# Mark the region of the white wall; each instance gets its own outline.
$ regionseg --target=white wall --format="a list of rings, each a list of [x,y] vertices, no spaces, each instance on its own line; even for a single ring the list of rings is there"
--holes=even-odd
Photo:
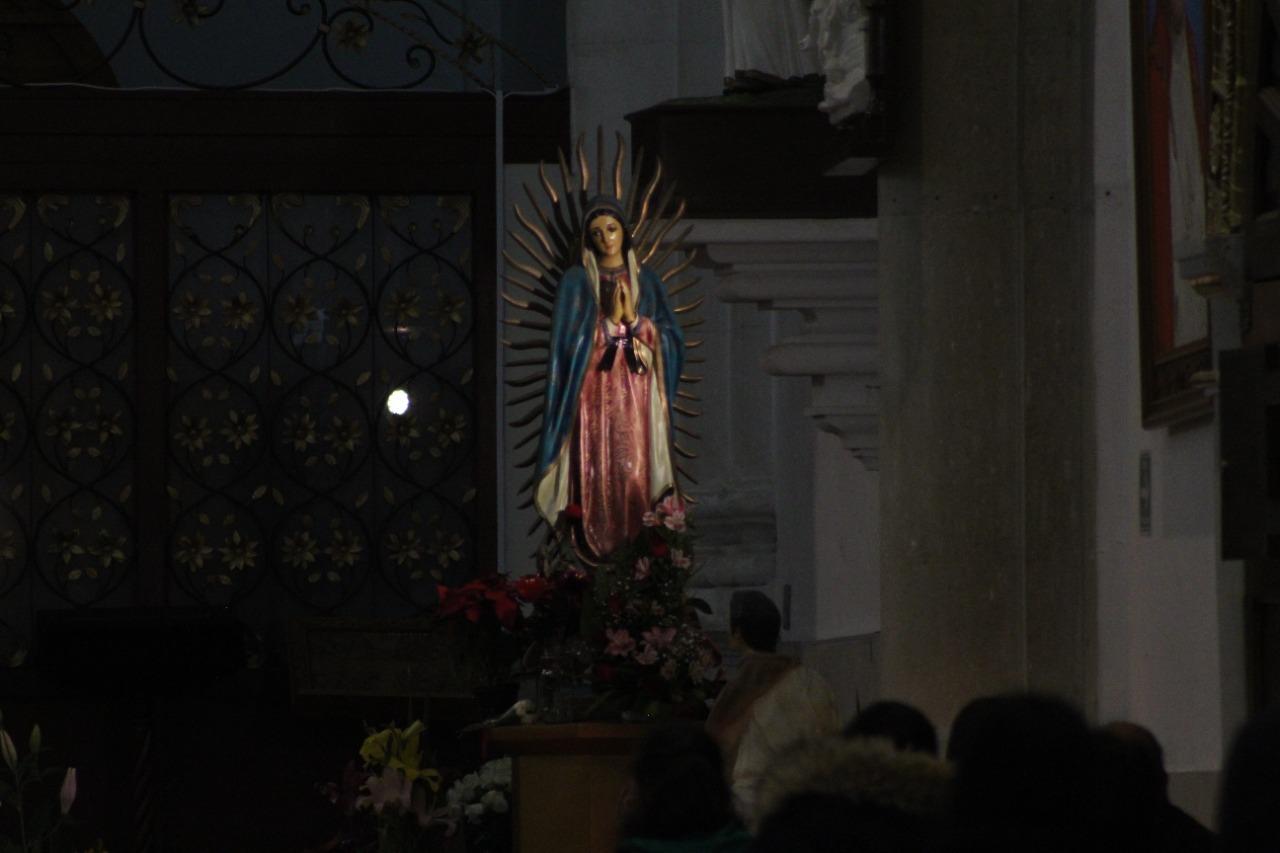
[[[1170,772],[1219,770],[1227,740],[1243,709],[1242,645],[1243,593],[1239,566],[1218,561],[1219,488],[1216,421],[1182,430],[1143,430],[1141,421],[1130,45],[1127,3],[1102,3],[1095,6],[1095,281],[1093,315],[1097,430],[1097,544],[1100,720],[1129,719],[1148,726],[1163,743]],[[1145,450],[1152,455],[1152,527],[1149,537],[1139,534],[1138,455]]]

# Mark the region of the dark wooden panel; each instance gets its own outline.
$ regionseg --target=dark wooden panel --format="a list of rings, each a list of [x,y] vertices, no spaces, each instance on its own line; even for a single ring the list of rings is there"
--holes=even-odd
[[[823,173],[847,157],[877,157],[887,149],[882,125],[877,121],[838,131],[817,108],[817,94],[807,95],[803,89],[769,95],[737,96],[667,102],[627,116],[632,126],[633,156],[643,148],[648,157],[661,156],[668,177],[675,181],[688,206],[687,217],[719,218],[875,217],[876,210],[876,172],[858,176],[827,177]]]

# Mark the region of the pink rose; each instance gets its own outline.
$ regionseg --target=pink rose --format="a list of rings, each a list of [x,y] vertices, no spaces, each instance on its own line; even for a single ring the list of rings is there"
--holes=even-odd
[[[642,639],[651,647],[657,649],[665,648],[671,645],[675,638],[677,631],[675,627],[662,628],[656,627],[642,632]]]
[[[665,515],[670,515],[679,514],[682,518],[685,513],[685,505],[677,496],[671,495],[664,499],[659,505],[657,509],[660,514]]]
[[[686,528],[685,512],[680,511],[667,515],[664,519],[663,523],[669,529],[676,532],[683,532]]]
[[[644,580],[650,576],[650,560],[646,557],[642,557],[637,560],[635,565],[634,574],[635,580],[640,581]]]
[[[671,553],[671,562],[678,568],[687,570],[692,566],[692,559],[680,549],[673,549]]]
[[[634,655],[633,658],[637,663],[647,666],[656,663],[658,659],[658,655],[657,651],[653,646],[646,644],[641,652]]]
[[[627,630],[623,629],[606,629],[605,633],[608,640],[608,644],[605,650],[606,654],[620,657],[624,657],[635,648],[636,643]]]

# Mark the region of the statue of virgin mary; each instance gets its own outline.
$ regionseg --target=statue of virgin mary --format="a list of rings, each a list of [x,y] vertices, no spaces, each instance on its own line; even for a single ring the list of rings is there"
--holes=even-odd
[[[660,499],[678,492],[672,449],[672,409],[684,361],[684,337],[657,273],[637,263],[622,206],[615,197],[597,196],[587,203],[580,243],[582,262],[569,268],[560,280],[552,313],[545,406],[534,480],[534,504],[543,518],[554,524],[571,503],[581,508],[581,519],[571,519],[577,552],[586,560],[597,564],[639,533],[645,516]]]

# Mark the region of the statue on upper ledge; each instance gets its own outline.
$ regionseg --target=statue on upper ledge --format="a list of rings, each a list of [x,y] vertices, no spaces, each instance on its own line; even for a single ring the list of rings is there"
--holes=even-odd
[[[722,0],[725,55],[725,94],[756,92],[802,85],[818,85],[820,68],[816,51],[803,42],[810,29],[810,8],[812,0]]]
[[[507,401],[509,405],[540,403],[510,425],[531,428],[515,446],[533,443],[533,453],[516,466],[534,469],[520,490],[550,529],[571,534],[573,553],[581,562],[596,566],[633,541],[656,518],[655,509],[684,512],[681,479],[693,480],[676,459],[696,456],[676,442],[677,431],[696,438],[676,417],[698,415],[679,401],[698,399],[680,386],[701,380],[685,373],[686,352],[701,342],[686,341],[683,328],[701,321],[680,318],[697,309],[703,298],[676,304],[673,298],[696,284],[697,280],[672,281],[692,264],[693,254],[682,248],[683,236],[666,239],[686,209],[669,186],[654,200],[662,169],[660,161],[641,192],[638,170],[624,192],[622,170],[626,150],[619,134],[610,193],[605,191],[604,169],[596,169],[595,193],[589,193],[591,171],[580,139],[576,147],[578,174],[573,181],[564,155],[560,160],[561,187],[554,187],[541,164],[538,171],[549,208],[546,212],[526,185],[534,219],[516,204],[513,211],[525,233],[509,232],[530,260],[503,253],[509,265],[505,278],[528,298],[502,293],[507,304],[524,311],[503,322],[532,332],[503,342],[512,349],[536,351],[529,357],[509,360],[506,367],[537,367],[545,370],[505,379],[508,386],[530,390]],[[597,135],[597,163],[603,157],[603,134]],[[682,261],[670,261],[678,250],[687,252]]]

